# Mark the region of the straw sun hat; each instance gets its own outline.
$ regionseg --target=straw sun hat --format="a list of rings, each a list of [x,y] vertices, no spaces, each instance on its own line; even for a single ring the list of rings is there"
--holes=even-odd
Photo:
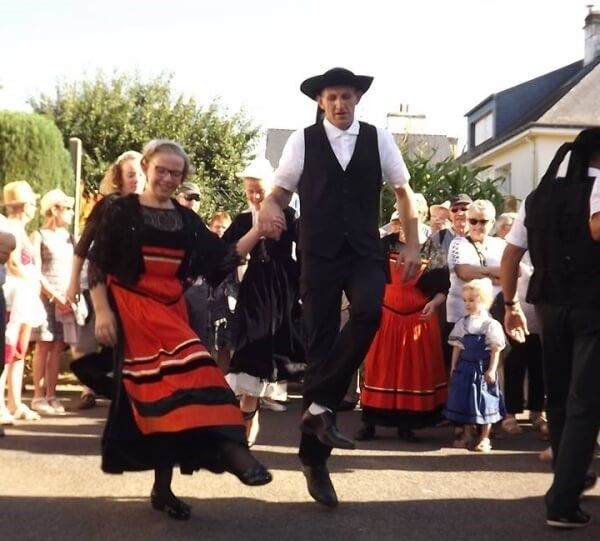
[[[53,189],[48,192],[41,198],[40,205],[40,214],[45,215],[53,206],[59,206],[69,208],[73,208],[75,200],[74,198],[67,195],[60,189]]]
[[[2,206],[10,206],[28,203],[36,203],[39,195],[34,193],[31,187],[27,181],[23,180],[19,181],[8,182],[3,188],[3,197]]]

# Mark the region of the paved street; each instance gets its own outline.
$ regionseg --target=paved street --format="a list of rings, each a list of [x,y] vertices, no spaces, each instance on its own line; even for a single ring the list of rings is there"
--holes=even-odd
[[[296,397],[285,413],[264,412],[256,454],[274,473],[274,481],[266,487],[247,488],[230,475],[216,475],[203,472],[191,477],[175,474],[174,491],[194,507],[191,521],[179,523],[150,508],[148,497],[152,482],[151,472],[110,476],[100,472],[99,447],[107,403],[85,413],[74,410],[78,393],[63,392],[69,415],[9,427],[5,438],[0,439],[0,541],[110,540],[173,541],[193,539],[260,541],[307,540],[385,540],[472,539],[483,540],[600,539],[600,488],[596,488],[583,504],[596,521],[586,530],[564,534],[544,527],[541,497],[550,482],[549,467],[538,462],[537,453],[546,446],[533,431],[495,441],[495,450],[487,456],[450,448],[451,430],[447,427],[424,431],[421,443],[411,444],[399,441],[392,430],[382,430],[378,439],[360,444],[355,452],[336,452],[329,464],[341,504],[336,510],[326,509],[313,502],[307,494],[296,456],[297,430],[300,402]],[[359,426],[360,411],[340,414],[340,427],[350,434]]]

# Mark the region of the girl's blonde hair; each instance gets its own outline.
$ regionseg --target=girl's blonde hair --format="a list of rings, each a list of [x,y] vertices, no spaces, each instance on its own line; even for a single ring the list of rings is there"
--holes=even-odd
[[[211,217],[209,222],[209,226],[212,226],[216,220],[217,221],[226,222],[226,221],[230,222],[232,221],[231,217],[229,213],[225,211],[216,211]]]
[[[472,292],[478,297],[482,305],[489,309],[493,303],[494,299],[492,281],[488,278],[482,278],[480,279],[474,279],[464,284],[463,289],[463,293]]]
[[[142,156],[139,152],[130,150],[122,153],[106,172],[99,186],[99,192],[103,195],[108,195],[114,193],[121,194],[123,187],[123,164],[129,161],[136,161],[140,163]]]
[[[162,152],[175,154],[183,159],[184,163],[183,175],[180,182],[184,182],[186,178],[194,173],[194,169],[188,156],[181,145],[174,141],[163,139],[154,139],[146,144],[142,152],[141,165],[146,168],[153,156]]]

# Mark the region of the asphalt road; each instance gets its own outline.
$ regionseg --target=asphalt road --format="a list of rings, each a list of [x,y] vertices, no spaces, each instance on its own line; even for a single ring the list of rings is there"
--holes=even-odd
[[[595,522],[585,530],[564,533],[545,527],[542,497],[551,480],[548,466],[538,462],[537,453],[547,445],[530,428],[523,434],[494,441],[494,452],[484,455],[450,448],[452,433],[450,427],[422,430],[422,442],[410,444],[397,439],[393,430],[382,429],[377,440],[359,443],[356,451],[335,452],[329,464],[341,504],[336,510],[327,509],[313,502],[307,493],[296,455],[300,399],[293,399],[285,413],[263,412],[262,431],[254,452],[273,472],[274,481],[265,487],[247,488],[231,475],[202,472],[193,476],[175,475],[173,491],[193,506],[192,520],[179,523],[150,508],[148,495],[153,481],[151,472],[111,476],[100,472],[100,438],[107,409],[106,401],[87,413],[75,410],[77,393],[62,392],[68,415],[8,427],[0,443],[0,541],[116,540],[149,541],[209,540],[264,541],[310,540],[524,540],[600,540],[600,488],[596,487],[585,500],[582,506],[593,514]],[[350,435],[360,426],[360,411],[339,414],[339,426]]]

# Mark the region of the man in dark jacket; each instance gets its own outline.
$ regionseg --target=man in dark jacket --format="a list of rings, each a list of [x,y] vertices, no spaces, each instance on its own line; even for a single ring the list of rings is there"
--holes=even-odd
[[[596,475],[587,471],[592,460],[600,423],[600,242],[600,128],[582,131],[573,143],[567,143],[560,148],[538,186],[527,198],[522,206],[508,235],[501,266],[501,278],[506,307],[505,327],[511,338],[522,342],[528,333],[526,321],[515,294],[521,256],[529,249],[534,272],[529,285],[527,300],[535,305],[541,320],[544,370],[547,396],[547,407],[554,466],[554,482],[546,495],[547,523],[551,527],[572,528],[587,526],[591,517],[581,509],[579,504],[581,493],[595,485]],[[568,151],[571,155],[565,178],[557,178],[557,171]]]
[[[333,447],[353,449],[354,443],[336,429],[335,413],[343,398],[353,374],[366,354],[379,324],[385,280],[385,262],[380,246],[378,229],[380,192],[383,178],[395,192],[398,208],[407,237],[407,246],[398,262],[405,264],[405,280],[415,275],[420,263],[416,214],[412,191],[408,183],[409,175],[399,150],[389,132],[355,120],[354,111],[362,96],[369,88],[374,78],[355,74],[343,68],[333,68],[325,73],[305,80],[299,89],[317,102],[324,116],[323,121],[292,134],[285,147],[275,177],[275,189],[265,201],[259,219],[271,236],[277,236],[282,213],[296,190],[299,194],[301,210],[299,233],[299,247],[301,255],[301,292],[307,337],[307,368],[304,385],[304,412],[300,427],[302,434],[299,452],[309,492],[316,501],[328,506],[337,506],[337,497],[329,476],[326,463]],[[339,330],[341,296],[344,291],[351,304],[349,322]]]

